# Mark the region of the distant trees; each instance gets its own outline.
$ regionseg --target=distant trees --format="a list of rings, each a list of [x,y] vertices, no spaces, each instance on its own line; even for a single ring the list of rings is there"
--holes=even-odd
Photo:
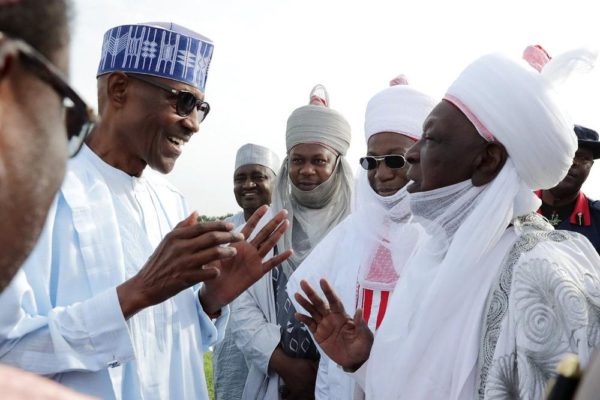
[[[228,214],[221,216],[214,216],[200,215],[197,220],[197,221],[201,223],[219,220],[223,220],[233,215],[232,213],[228,213]]]

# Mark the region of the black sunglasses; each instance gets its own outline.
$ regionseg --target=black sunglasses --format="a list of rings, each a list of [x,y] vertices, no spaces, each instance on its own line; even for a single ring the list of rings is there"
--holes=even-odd
[[[40,79],[52,87],[61,98],[65,109],[65,121],[67,136],[69,157],[73,157],[78,153],[97,120],[97,117],[92,108],[88,106],[72,87],[67,82],[60,71],[47,58],[34,48],[23,40],[12,38],[0,32],[0,42],[4,39],[9,40],[15,45],[19,52],[19,58],[24,67],[28,69]]]
[[[376,169],[381,161],[383,160],[388,168],[395,169],[403,168],[406,164],[406,158],[402,155],[385,155],[383,156],[368,156],[360,158],[360,165],[366,170],[371,170]]]
[[[176,111],[179,116],[185,117],[191,114],[195,107],[198,112],[198,122],[202,123],[210,111],[210,107],[209,103],[198,99],[192,92],[184,90],[178,90],[167,85],[139,75],[130,74],[126,74],[128,77],[133,78],[146,83],[162,89],[176,96]]]

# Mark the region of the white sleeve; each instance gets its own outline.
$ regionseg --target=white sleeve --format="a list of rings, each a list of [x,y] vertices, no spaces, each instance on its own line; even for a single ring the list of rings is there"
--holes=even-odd
[[[268,322],[264,313],[260,308],[252,293],[255,287],[253,286],[238,297],[234,304],[232,312],[231,321],[232,325],[231,332],[237,346],[244,354],[247,361],[253,364],[261,371],[265,374],[268,374],[268,368],[270,359],[273,352],[280,342],[280,327],[276,324]]]
[[[134,359],[134,352],[127,325],[122,312],[114,286],[90,298],[87,285],[74,285],[68,290],[77,295],[79,291],[84,301],[62,306],[53,306],[57,294],[53,292],[56,276],[52,273],[58,258],[54,251],[60,252],[60,259],[81,259],[79,248],[67,240],[63,240],[64,246],[59,249],[52,249],[57,206],[55,201],[50,211],[46,226],[33,253],[7,289],[0,295],[0,362],[41,374],[53,374],[73,370],[83,370],[96,371]],[[73,227],[55,233],[65,238],[75,238]]]

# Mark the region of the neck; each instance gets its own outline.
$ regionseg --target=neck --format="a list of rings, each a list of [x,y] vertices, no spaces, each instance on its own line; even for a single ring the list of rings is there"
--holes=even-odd
[[[244,209],[244,217],[245,221],[248,221],[251,216],[253,215],[256,210],[257,209]]]
[[[106,163],[132,176],[140,177],[147,164],[128,150],[129,146],[124,139],[128,137],[126,132],[120,132],[106,120],[99,122],[86,141],[87,146]]]
[[[550,190],[544,190],[542,193],[542,201],[546,204],[555,207],[559,207],[568,205],[573,203],[577,198],[580,192],[578,191],[574,193],[564,194],[558,194],[554,193]]]

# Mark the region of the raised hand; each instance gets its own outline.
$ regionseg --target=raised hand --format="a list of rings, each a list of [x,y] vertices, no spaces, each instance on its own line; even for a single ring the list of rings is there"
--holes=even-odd
[[[263,258],[270,252],[287,229],[290,223],[285,219],[287,212],[283,209],[273,217],[258,233],[252,240],[238,241],[229,245],[236,250],[236,254],[230,258],[216,259],[205,268],[217,271],[217,276],[213,279],[205,281],[200,293],[200,299],[204,309],[210,316],[232,301],[267,272],[285,260],[292,254],[291,250],[287,250],[263,262]],[[245,238],[250,238],[258,223],[268,210],[268,206],[262,206],[252,215],[241,232]]]
[[[243,234],[232,232],[234,225],[220,221],[199,224],[196,221],[198,214],[194,212],[187,218],[179,223],[161,242],[145,264],[135,276],[117,287],[117,294],[124,315],[127,319],[142,309],[160,303],[182,291],[202,281],[213,279],[219,274],[214,268],[204,268],[205,265],[216,260],[232,257],[236,255],[236,248],[221,245],[238,242],[244,240]]]
[[[295,298],[302,307],[308,312],[310,317],[296,312],[296,318],[306,324],[321,348],[333,361],[345,368],[353,371],[359,368],[369,357],[373,341],[373,335],[363,318],[362,309],[358,309],[352,319],[346,312],[341,301],[326,280],[322,278],[320,285],[327,300],[328,304],[319,296],[307,281],[302,280],[300,285],[306,296],[296,293]]]

